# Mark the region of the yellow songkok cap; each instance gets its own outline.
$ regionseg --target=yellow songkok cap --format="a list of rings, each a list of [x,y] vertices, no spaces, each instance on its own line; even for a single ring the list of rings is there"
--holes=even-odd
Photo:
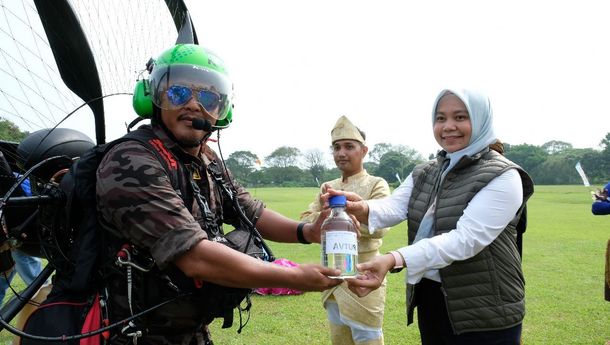
[[[363,137],[357,127],[353,125],[351,121],[345,116],[341,116],[337,121],[334,127],[331,132],[332,143],[333,143],[339,140],[355,140],[365,145],[365,141]]]

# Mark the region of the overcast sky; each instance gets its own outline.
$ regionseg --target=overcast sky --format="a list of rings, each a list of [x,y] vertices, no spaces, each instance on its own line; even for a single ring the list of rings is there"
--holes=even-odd
[[[234,123],[220,135],[224,156],[236,150],[250,150],[263,158],[281,145],[293,146],[305,151],[316,147],[329,153],[330,131],[339,116],[345,115],[367,133],[369,146],[381,142],[408,145],[426,156],[439,148],[431,133],[431,106],[438,92],[448,86],[480,88],[490,96],[494,111],[496,132],[500,139],[511,144],[525,143],[539,145],[551,140],[567,141],[578,148],[595,148],[610,129],[607,103],[610,96],[610,18],[610,6],[603,1],[415,1],[311,0],[305,1],[259,0],[187,1],[201,44],[213,50],[225,60],[235,85]]]

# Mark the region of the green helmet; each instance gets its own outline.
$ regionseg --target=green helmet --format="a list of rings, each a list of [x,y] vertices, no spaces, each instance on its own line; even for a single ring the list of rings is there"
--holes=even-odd
[[[152,113],[152,103],[162,109],[174,109],[181,106],[194,97],[208,113],[217,119],[216,127],[226,127],[232,122],[232,108],[233,86],[222,60],[209,50],[194,44],[178,44],[162,53],[154,62],[148,81],[144,81],[143,85],[136,85],[133,102],[134,108],[139,115],[149,117]],[[142,93],[148,100],[141,100]]]

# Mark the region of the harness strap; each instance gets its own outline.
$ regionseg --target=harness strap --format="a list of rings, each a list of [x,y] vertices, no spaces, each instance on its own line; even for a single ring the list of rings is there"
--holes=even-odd
[[[253,223],[246,216],[236,196],[237,192],[233,188],[229,188],[225,182],[219,164],[214,159],[207,166],[208,170],[222,191],[231,202],[234,209],[237,213],[241,223],[252,234],[251,238],[253,238],[256,244],[263,249],[265,256],[265,260],[271,262],[275,260],[275,258],[271,249],[266,243]]]
[[[210,241],[221,242],[226,242],[226,239],[222,235],[224,234],[216,222],[216,218],[214,214],[211,210],[208,202],[204,195],[202,195],[201,190],[198,185],[193,178],[188,178],[193,192],[194,197],[204,217],[204,230],[208,233]],[[192,176],[192,172],[199,171],[199,168],[196,164],[186,165],[187,170],[191,173],[190,176]]]

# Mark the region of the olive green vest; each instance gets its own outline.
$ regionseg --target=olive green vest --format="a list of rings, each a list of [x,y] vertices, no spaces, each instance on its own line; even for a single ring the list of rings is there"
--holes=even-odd
[[[408,230],[409,244],[412,243],[425,213],[436,196],[438,196],[433,227],[434,235],[438,235],[455,229],[458,220],[473,197],[493,179],[510,169],[517,169],[521,177],[523,188],[523,204],[513,219],[499,236],[488,246],[472,258],[455,262],[439,270],[449,316],[454,332],[458,334],[466,332],[504,329],[521,323],[525,314],[524,295],[524,279],[521,267],[521,262],[516,243],[517,232],[516,227],[527,199],[533,194],[533,182],[524,170],[495,151],[486,149],[471,157],[463,157],[453,169],[446,176],[437,190],[435,185],[439,179],[440,168],[444,155],[439,155],[438,160],[425,163],[416,167],[412,174],[414,186],[408,207]],[[409,284],[407,289],[408,315],[408,323],[413,321],[413,298],[414,286]]]

